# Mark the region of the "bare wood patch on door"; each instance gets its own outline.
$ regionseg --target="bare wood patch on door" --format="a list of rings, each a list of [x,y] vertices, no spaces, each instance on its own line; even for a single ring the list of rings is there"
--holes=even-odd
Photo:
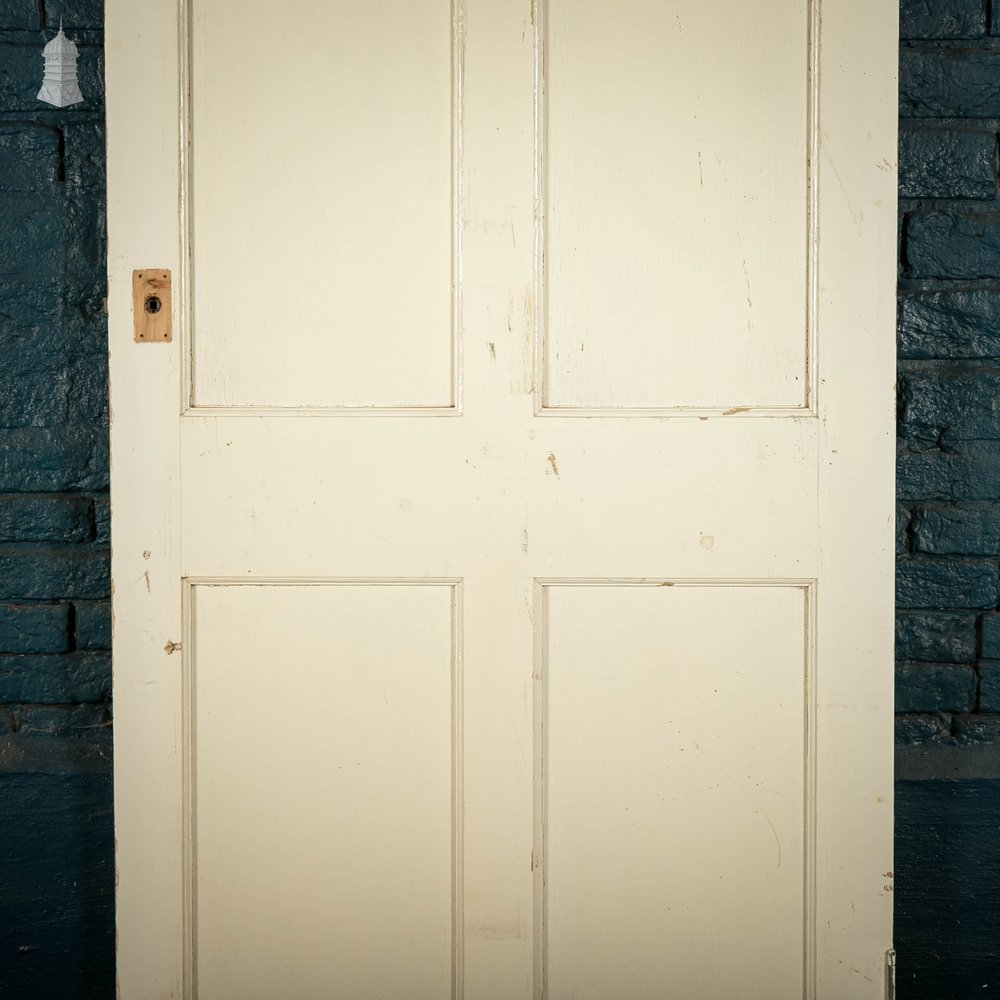
[[[151,269],[133,270],[133,300],[134,340],[138,343],[169,343],[172,339],[171,306],[171,274],[170,270]]]

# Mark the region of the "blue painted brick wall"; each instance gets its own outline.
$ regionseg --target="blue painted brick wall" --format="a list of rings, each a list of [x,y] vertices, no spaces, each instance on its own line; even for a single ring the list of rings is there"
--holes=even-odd
[[[110,998],[114,996],[113,837],[110,761],[110,643],[105,276],[103,73],[103,9],[100,0],[0,0],[0,320],[0,995],[4,998]],[[78,46],[83,105],[56,110],[37,101],[44,42],[53,36],[60,19]]]
[[[997,610],[1000,555],[1000,198],[998,194],[998,136],[1000,132],[1000,5],[982,0],[901,0],[899,187],[900,219],[898,326],[899,376],[896,665],[897,755],[896,940],[900,1000],[967,1000],[971,997],[1000,997],[1000,898],[994,890],[1000,881],[1000,620]]]
[[[984,0],[901,0],[900,111],[899,409],[897,621],[897,708],[906,716],[935,713],[934,739],[951,738],[964,722],[959,716],[992,711],[982,703],[980,662],[1000,657],[1000,641],[990,647],[998,601],[998,567],[1000,563],[1000,198],[998,194],[998,135],[1000,131],[1000,41],[991,34],[1000,28],[1000,13]],[[903,743],[926,731],[912,717],[899,720]]]

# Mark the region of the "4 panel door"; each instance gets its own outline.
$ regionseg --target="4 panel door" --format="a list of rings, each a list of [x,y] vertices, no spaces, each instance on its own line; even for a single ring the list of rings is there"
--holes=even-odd
[[[848,0],[790,0],[762,5],[661,0],[380,0],[367,4],[108,0],[108,51],[119,972],[122,997],[275,998],[839,998],[882,997],[891,918],[891,645],[895,6]],[[171,269],[175,324],[170,344],[135,343],[130,312],[132,269]]]

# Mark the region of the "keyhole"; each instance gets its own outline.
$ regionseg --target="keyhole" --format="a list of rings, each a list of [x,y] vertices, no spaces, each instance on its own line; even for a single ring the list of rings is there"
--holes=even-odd
[[[162,306],[161,299],[157,296],[151,296],[145,299],[145,310],[147,313],[155,315],[161,310]]]

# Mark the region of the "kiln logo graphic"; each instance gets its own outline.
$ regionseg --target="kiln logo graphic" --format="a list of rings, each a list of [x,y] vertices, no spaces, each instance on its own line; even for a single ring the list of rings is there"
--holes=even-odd
[[[44,67],[44,79],[36,99],[57,107],[64,107],[83,102],[83,97],[78,85],[77,72],[78,50],[76,44],[64,36],[61,21],[58,34],[46,44],[43,51]]]

